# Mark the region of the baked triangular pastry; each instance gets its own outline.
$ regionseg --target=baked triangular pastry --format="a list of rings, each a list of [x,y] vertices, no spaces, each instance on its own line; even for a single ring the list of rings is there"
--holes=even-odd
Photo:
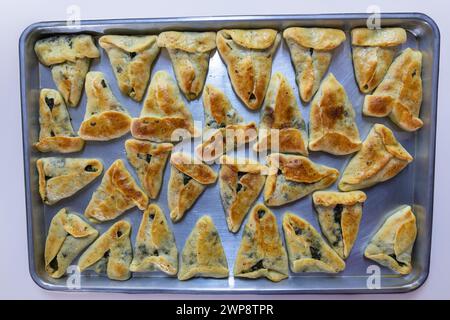
[[[337,273],[345,269],[345,263],[333,249],[331,249],[312,225],[305,220],[291,213],[286,213],[283,218],[283,228],[285,236],[285,240],[289,258],[291,270],[294,272],[314,272]]]
[[[129,161],[136,171],[142,187],[150,199],[155,199],[158,195],[161,187],[164,170],[171,151],[173,147],[173,145],[169,143],[162,143],[158,144],[140,140],[130,139],[125,141],[125,148],[127,155]]]
[[[281,37],[276,30],[270,29],[243,30],[238,29],[220,30],[217,34],[216,41],[218,50],[224,61],[227,66],[229,76],[233,87],[236,93],[246,106],[253,110],[259,109],[263,101],[269,82],[271,73],[273,56],[279,44]]]
[[[327,239],[331,246],[342,259],[346,259],[349,255],[357,237],[362,214],[363,204],[367,198],[365,193],[360,191],[345,192],[319,191],[313,194],[313,201],[321,228],[323,233]]]
[[[225,156],[220,159],[221,167],[219,174],[219,182],[221,199],[225,211],[228,228],[231,232],[237,232],[250,208],[258,197],[264,185],[266,179],[265,175],[268,169],[267,167],[248,159],[235,159]]]
[[[217,159],[228,151],[238,148],[256,139],[257,137],[257,130],[255,122],[244,123],[242,118],[234,108],[224,93],[220,90],[209,84],[204,88],[203,100],[205,120],[204,131],[206,139],[196,149],[197,156],[204,161],[208,162]]]
[[[67,105],[73,107],[77,105],[80,99],[84,83],[85,77],[89,69],[91,59],[100,57],[100,53],[94,43],[92,36],[83,34],[78,35],[72,35],[56,36],[42,39],[37,41],[34,48],[40,62],[46,66],[50,66],[52,70],[52,77],[58,89],[61,93]]]
[[[215,45],[216,32],[185,32],[169,31],[160,33],[158,37],[158,47],[165,47],[168,51],[179,87],[187,99],[192,100],[198,98],[203,88],[208,70],[210,55],[211,51],[215,49]]]
[[[367,116],[380,117],[388,117],[402,129],[408,131],[415,131],[419,129],[423,126],[423,122],[419,117],[420,109],[422,102],[422,81],[421,77],[422,61],[422,55],[420,51],[414,50],[408,48],[399,56],[394,61],[391,65],[385,77],[373,94],[365,97],[363,108],[363,114]]]
[[[181,137],[188,135],[196,138],[199,134],[195,127],[191,113],[184,103],[179,90],[176,84],[169,74],[165,71],[158,71],[152,78],[142,110],[139,118],[134,118],[131,125],[131,132],[134,138],[162,142],[179,141]]]
[[[147,206],[148,198],[144,192],[138,186],[129,172],[126,168],[122,160],[119,159],[112,163],[105,173],[99,186],[93,194],[84,214],[90,220],[97,223],[111,220],[117,217],[127,210],[136,206],[143,211]]]
[[[271,168],[264,187],[264,201],[267,206],[280,206],[300,199],[317,190],[324,189],[333,184],[337,179],[340,172],[336,169],[315,163],[303,156],[287,155],[277,153],[273,153],[267,157],[268,166]]]
[[[180,269],[178,275],[178,280],[187,280],[194,277],[201,277],[224,278],[228,277],[229,273],[227,261],[220,237],[214,224],[210,216],[205,215],[198,220],[194,228],[191,232],[182,251]]]
[[[306,102],[310,101],[318,89],[322,78],[328,69],[331,62],[334,49],[344,42],[346,38],[345,34],[342,30],[327,28],[308,28],[292,27],[283,31],[283,36],[289,48],[291,59],[295,69],[297,86],[298,84],[301,99]]]
[[[58,91],[51,89],[42,89],[40,93],[39,106],[39,120],[40,126],[39,141],[34,144],[35,148],[41,152],[53,152],[68,153],[80,151],[84,145],[84,141],[80,137],[76,137],[72,127],[70,117],[63,99],[61,95]]]
[[[135,272],[162,271],[170,275],[176,275],[178,268],[178,253],[173,234],[160,207],[155,204],[152,204],[144,211],[139,229],[136,238],[133,260],[130,266],[130,271]]]
[[[343,86],[338,82],[331,72],[323,81],[318,92],[313,99],[310,114],[310,134],[309,149],[312,151],[322,151],[330,153],[334,155],[346,155],[358,151],[361,147],[361,142],[358,129],[355,120],[355,112]]]
[[[86,77],[86,81],[85,85],[87,97],[87,102],[85,116],[78,133],[84,140],[90,140],[105,141],[120,137],[126,134],[130,129],[131,118],[128,112],[118,101],[113,94],[106,80],[105,75],[101,72],[89,72]]]
[[[81,272],[89,268],[100,274],[106,272],[109,279],[116,280],[126,280],[130,278],[131,274],[129,268],[133,257],[130,238],[131,226],[128,222],[123,220],[115,223],[94,242],[82,255],[79,260],[78,265]]]
[[[207,185],[212,184],[216,181],[217,175],[211,167],[196,160],[192,157],[186,154],[178,152],[171,155],[171,173],[168,188],[168,204],[172,221],[176,222],[180,220],[188,209],[192,207],[192,206],[205,189]]]
[[[360,91],[367,94],[371,92],[377,87],[384,77],[394,58],[396,51],[396,47],[406,42],[407,38],[406,31],[402,28],[382,28],[378,29],[356,28],[351,31],[353,64],[356,78]]]
[[[259,130],[259,139],[258,144],[254,145],[254,151],[276,150],[280,152],[293,153],[299,153],[303,155],[308,155],[307,142],[308,141],[305,122],[301,114],[292,88],[285,77],[279,71],[272,76],[263,105],[260,125]]]
[[[99,38],[99,44],[107,53],[119,86],[121,92],[136,101],[141,101],[144,95],[150,77],[150,73],[152,65],[159,53],[159,48],[157,44],[157,36],[136,36],[114,35],[106,35]]]
[[[409,163],[413,161],[413,157],[408,153],[396,139],[392,131],[383,125],[379,124],[375,124],[369,133],[361,148],[350,161],[344,171],[338,186],[341,191],[349,191],[367,188],[381,182],[391,179],[406,167]]]
[[[53,278],[60,278],[65,274],[67,268],[78,255],[82,251],[98,237],[98,231],[82,220],[79,216],[65,208],[63,208],[52,218],[48,232],[45,245],[45,271]]]
[[[280,281],[288,277],[288,258],[279,233],[275,215],[266,207],[261,204],[257,204],[252,210],[249,218],[244,230],[240,247],[235,261],[234,272],[235,277],[250,278],[256,278],[265,277],[275,282]]]
[[[103,169],[103,165],[99,160],[95,159],[65,158],[53,157],[37,159],[36,165],[38,170],[39,184],[39,192],[44,204],[51,205],[63,199],[71,196],[86,186],[101,174]]]
[[[409,274],[412,270],[412,252],[417,233],[416,218],[410,206],[405,206],[388,217],[384,223],[371,240],[364,253],[365,257],[375,261],[401,274]]]

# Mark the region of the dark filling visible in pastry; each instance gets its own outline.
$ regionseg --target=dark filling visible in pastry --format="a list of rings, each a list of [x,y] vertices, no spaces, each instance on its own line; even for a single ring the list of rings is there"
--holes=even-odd
[[[264,269],[263,261],[265,260],[259,260],[256,264],[251,267],[247,272],[252,272],[256,271],[260,269]]]
[[[266,212],[265,210],[261,209],[260,210],[259,209],[257,213],[259,218],[259,219],[263,218]]]
[[[320,249],[317,248],[313,246],[310,246],[310,250],[311,256],[312,258],[317,260],[321,260],[321,256]]]
[[[298,228],[300,227],[294,226],[293,227],[294,231],[297,236],[300,236],[302,233],[302,229]]]
[[[342,240],[342,230],[341,221],[343,209],[343,205],[342,204],[338,204],[334,207],[333,211],[334,215],[334,221],[337,225],[337,227],[333,232],[337,239],[333,244],[333,246],[338,246],[340,241]]]
[[[96,168],[91,165],[87,165],[84,170],[88,172],[97,172],[97,168]]]
[[[389,256],[396,261],[397,264],[401,267],[406,266],[406,264],[398,260],[397,259],[396,254],[394,253],[392,254],[389,255]]]
[[[186,185],[187,185],[192,178],[189,176],[185,174],[183,174],[183,184]]]
[[[132,60],[137,54],[136,52],[130,52],[129,55]]]
[[[240,183],[237,184],[236,192],[240,192],[243,187],[244,186]]]
[[[101,84],[103,88],[107,88],[107,85],[104,79],[102,79]]]
[[[57,256],[55,256],[54,259],[53,258],[49,265],[52,270],[54,271],[58,270],[58,263]]]
[[[137,156],[139,158],[146,161],[148,163],[150,163],[152,158],[152,155],[150,154],[144,154],[138,153]]]
[[[54,99],[52,98],[45,97],[45,101],[46,105],[50,108],[50,111],[54,106]]]

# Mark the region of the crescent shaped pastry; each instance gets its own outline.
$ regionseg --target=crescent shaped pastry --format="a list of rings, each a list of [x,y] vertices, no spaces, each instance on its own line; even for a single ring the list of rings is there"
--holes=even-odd
[[[63,208],[52,218],[45,244],[45,271],[53,278],[59,278],[65,275],[67,268],[78,255],[81,252],[96,239],[98,235],[98,231],[80,218],[77,214],[70,212],[67,208]]]
[[[68,112],[62,96],[58,91],[51,89],[42,89],[40,93],[39,106],[39,120],[40,126],[39,141],[33,145],[39,152],[53,152],[68,153],[80,151],[84,146],[84,140],[79,137],[75,136],[71,123],[70,116]]]
[[[374,185],[392,178],[405,168],[409,163],[413,161],[413,157],[408,153],[396,139],[392,131],[383,125],[379,124],[375,124],[369,133],[361,148],[350,161],[345,169],[338,186],[341,191],[349,191],[367,188]]]
[[[353,64],[356,78],[360,91],[367,94],[371,92],[380,84],[393,60],[396,52],[396,47],[406,42],[407,38],[406,31],[402,28],[384,28],[378,29],[356,28],[351,31]]]
[[[128,112],[118,101],[113,94],[103,73],[90,71],[87,75],[85,86],[87,97],[86,114],[78,132],[79,136],[85,140],[105,141],[121,137],[130,131],[131,118]]]
[[[288,254],[289,255],[290,267],[293,272],[313,272],[336,273],[343,271],[345,268],[345,263],[333,249],[331,249],[312,225],[305,220],[291,213],[286,213],[283,218],[283,227]]]
[[[337,179],[340,172],[336,169],[315,163],[303,156],[287,155],[277,153],[273,153],[267,157],[268,166],[271,168],[264,187],[264,201],[267,206],[280,206],[300,199],[317,190],[324,189],[333,184]]]
[[[187,99],[192,100],[198,98],[203,88],[208,70],[209,62],[211,51],[216,48],[215,40],[216,32],[187,32],[167,31],[159,34],[158,39],[158,47],[165,47],[168,51],[178,83],[179,87]]]
[[[308,155],[307,144],[308,139],[307,135],[305,122],[301,114],[292,88],[283,74],[277,72],[272,76],[263,105],[259,130],[259,142],[253,146],[256,152],[271,150],[277,150],[281,152],[292,153],[299,153],[306,156]]]
[[[271,73],[273,56],[279,44],[281,37],[276,30],[270,29],[261,29],[249,30],[235,29],[227,30],[223,29],[217,33],[216,42],[219,53],[227,66],[228,74],[235,92],[246,106],[250,109],[255,110],[259,109],[263,101],[269,82]]]
[[[243,232],[241,244],[235,261],[234,272],[235,277],[256,279],[255,278],[265,277],[271,281],[278,282],[288,277],[288,258],[279,233],[275,215],[266,207],[262,204],[257,204],[252,210],[248,221]]]
[[[411,256],[417,233],[416,218],[409,205],[398,210],[387,219],[371,240],[364,253],[365,257],[391,269],[394,271],[403,275],[409,274],[412,270]]]
[[[333,51],[336,47],[340,46],[346,39],[345,33],[341,30],[328,28],[308,28],[292,27],[283,31],[283,36],[289,48],[291,59],[295,69],[297,85],[298,85],[301,99],[306,102],[310,101],[318,89],[322,78],[328,69],[332,59]]]
[[[141,101],[143,97],[150,77],[150,73],[152,65],[159,53],[159,48],[157,44],[157,36],[135,36],[113,35],[100,36],[99,42],[100,46],[105,50],[108,56],[121,92],[136,101]]]
[[[180,138],[189,135],[193,137],[199,136],[199,132],[194,126],[193,118],[189,110],[184,103],[177,85],[168,73],[164,71],[158,71],[152,78],[144,104],[139,118],[134,118],[131,124],[131,132],[134,138],[139,139],[150,140],[156,142],[178,142]]]
[[[346,193],[326,191],[318,191],[313,194],[313,202],[315,207],[322,232],[335,252],[343,259],[348,258],[358,234],[362,214],[363,204],[367,198],[365,193],[360,191],[346,192]]]
[[[54,157],[49,157],[37,160],[36,164],[38,172],[39,182],[39,192],[42,199],[45,204],[50,205],[54,204],[63,199],[71,196],[89,184],[103,172],[103,165],[99,160],[95,159],[66,158]]]
[[[220,237],[214,224],[210,216],[205,215],[198,220],[194,228],[191,232],[186,242],[182,252],[180,269],[178,275],[178,280],[187,280],[196,277],[227,278],[229,273],[227,261]]]
[[[144,192],[138,186],[131,175],[126,168],[122,160],[119,159],[112,163],[105,173],[99,186],[93,194],[84,214],[91,221],[97,223],[113,220],[127,210],[136,206],[143,211],[147,206],[148,198]]]
[[[116,280],[127,280],[131,277],[131,273],[129,269],[132,259],[132,250],[130,238],[131,226],[128,222],[123,220],[115,223],[92,244],[90,246],[82,255],[79,260],[78,265],[81,271],[88,269],[93,269],[99,274],[107,272],[106,273],[109,279]]]
[[[313,99],[310,115],[310,134],[309,149],[312,151],[322,151],[336,155],[346,155],[358,151],[361,147],[361,142],[358,129],[355,120],[355,113],[343,86],[338,82],[331,72],[323,81],[318,92]]]
[[[130,271],[135,272],[148,272],[159,270],[170,275],[176,275],[178,268],[178,253],[173,234],[160,207],[156,204],[152,204],[143,212],[141,223],[136,237],[136,241],[134,249],[134,256],[130,267]]]

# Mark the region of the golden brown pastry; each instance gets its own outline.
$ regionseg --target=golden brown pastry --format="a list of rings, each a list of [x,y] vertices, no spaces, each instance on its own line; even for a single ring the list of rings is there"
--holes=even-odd
[[[133,136],[138,139],[150,140],[156,142],[164,142],[179,141],[181,137],[188,135],[196,137],[200,134],[194,126],[193,118],[189,110],[184,103],[178,88],[175,82],[167,72],[163,71],[158,71],[152,78],[144,104],[139,118],[134,118],[131,125],[131,132]]]
[[[131,175],[126,168],[122,160],[119,159],[112,163],[104,175],[101,183],[97,189],[93,194],[84,214],[91,221],[97,223],[111,220],[117,217],[127,210],[135,206],[142,210],[147,208],[148,198],[144,192],[138,186]]]
[[[167,31],[159,34],[158,39],[158,47],[165,47],[168,51],[179,86],[186,98],[190,100],[196,99],[200,94],[203,88],[208,70],[209,62],[211,51],[216,48],[215,40],[216,32],[187,32]]]
[[[307,135],[305,122],[301,114],[292,89],[284,75],[278,72],[272,76],[263,105],[259,130],[259,139],[258,143],[254,145],[254,151],[259,151],[276,150],[280,152],[295,153],[299,153],[303,155],[308,155],[307,144],[308,139]]]
[[[186,242],[182,252],[180,269],[178,275],[178,280],[187,280],[194,277],[227,278],[229,273],[227,261],[220,237],[214,224],[210,216],[205,215],[198,220],[194,228],[191,232]]]
[[[172,221],[177,222],[183,217],[186,211],[190,209],[195,202],[205,189],[207,185],[212,184],[216,181],[217,175],[212,168],[207,165],[202,163],[188,155],[183,153],[178,152],[171,155],[171,174],[168,187],[168,204]]]
[[[136,241],[134,249],[134,256],[130,267],[130,271],[135,272],[162,271],[170,275],[176,275],[178,268],[178,253],[173,234],[168,225],[163,212],[159,206],[155,204],[151,204],[143,213],[141,223],[136,237]]]
[[[313,193],[313,200],[323,235],[324,234],[331,246],[342,259],[348,258],[358,234],[362,214],[363,204],[367,198],[365,193],[361,191],[344,192],[321,191]]]
[[[355,113],[343,86],[338,82],[331,72],[323,81],[318,92],[313,99],[310,115],[310,134],[309,149],[312,151],[322,151],[330,153],[334,155],[346,155],[358,151],[361,147],[361,142],[358,129],[355,120]]]
[[[103,169],[103,165],[99,160],[95,159],[66,158],[54,157],[49,157],[37,160],[36,164],[38,172],[39,182],[39,192],[42,199],[45,204],[50,205],[54,204],[62,199],[70,197],[90,183],[102,173]]]
[[[127,221],[122,220],[115,223],[92,244],[82,255],[79,260],[78,265],[81,271],[91,268],[100,274],[106,272],[109,279],[116,280],[126,280],[130,278],[131,274],[129,269],[132,259],[132,251],[130,238],[131,226]]]
[[[155,199],[158,195],[161,187],[165,167],[171,151],[173,147],[173,145],[169,143],[160,143],[160,144],[144,141],[132,139],[128,139],[125,143],[125,148],[128,160],[135,169],[141,184],[144,190],[150,199]]]
[[[330,65],[334,49],[344,42],[346,38],[345,34],[342,30],[327,28],[309,28],[291,27],[283,31],[283,36],[289,48],[292,62],[295,70],[297,85],[298,85],[301,99],[306,102],[310,101],[318,89],[322,78]]]
[[[265,175],[268,169],[267,167],[248,159],[236,159],[224,156],[220,159],[221,167],[219,174],[219,182],[221,199],[225,211],[228,228],[231,232],[237,232],[249,210],[261,192],[266,179]]]
[[[355,75],[360,91],[367,94],[371,92],[377,87],[384,77],[393,60],[396,51],[396,47],[406,42],[407,39],[406,32],[403,28],[384,28],[378,29],[356,28],[351,31],[352,43],[352,52]]]
[[[333,184],[337,179],[339,175],[339,171],[333,168],[318,164],[313,162],[307,158],[302,156],[288,155],[277,153],[273,153],[267,157],[268,166],[271,168],[264,187],[264,201],[267,206],[280,206],[300,199],[317,190],[324,189]]]
[[[249,278],[253,279],[256,278],[265,277],[270,280],[276,282],[280,281],[288,277],[288,258],[279,233],[275,215],[266,207],[262,204],[257,204],[252,210],[248,221],[243,232],[242,241],[235,261],[234,272],[235,277]]]
[[[417,233],[416,218],[410,206],[404,206],[388,217],[382,226],[373,237],[366,249],[364,255],[368,258],[377,262],[403,275],[409,274],[412,270],[411,256]]]
[[[331,249],[312,225],[305,220],[289,212],[283,216],[283,227],[290,264],[292,272],[314,272],[337,273],[345,269],[345,263],[333,249]]]
[[[408,131],[415,131],[419,129],[423,126],[423,122],[419,117],[420,109],[422,102],[422,81],[421,77],[422,61],[422,56],[421,52],[408,48],[399,56],[394,61],[387,72],[386,76],[377,88],[372,95],[366,95],[363,107],[363,114],[367,116],[380,117],[388,117],[402,129]]]
[[[203,98],[205,121],[204,131],[206,139],[196,149],[196,154],[198,158],[208,162],[216,159],[230,150],[236,149],[256,139],[257,137],[257,130],[255,122],[244,123],[242,118],[233,107],[229,100],[223,92],[209,83],[204,89]]]
[[[361,149],[350,161],[345,169],[338,186],[341,191],[349,191],[367,188],[376,184],[390,179],[397,175],[402,170],[411,162],[413,161],[413,157],[406,151],[396,139],[392,131],[383,125],[379,124],[375,124],[372,128],[362,145]]]
[[[227,30],[223,29],[217,33],[216,42],[218,50],[227,67],[229,76],[233,87],[236,93],[246,106],[253,110],[259,109],[263,101],[269,82],[271,73],[273,56],[279,44],[281,38],[277,31],[272,29],[261,29],[249,30],[235,29]]]
[[[150,77],[150,73],[152,65],[159,53],[159,48],[157,44],[157,36],[136,36],[114,35],[106,35],[99,38],[99,44],[107,53],[121,92],[136,101],[141,101],[143,97]]]
[[[84,146],[84,140],[79,137],[75,136],[71,123],[70,117],[63,99],[61,95],[58,91],[51,89],[42,89],[40,93],[39,106],[39,120],[40,126],[39,141],[33,145],[39,152],[53,152],[68,153],[80,151]]]
[[[97,238],[99,232],[80,218],[77,214],[71,212],[66,208],[62,208],[52,219],[49,229],[45,245],[45,271],[53,278],[60,278],[65,274],[67,268],[78,255],[82,251]]]
[[[87,97],[87,102],[85,116],[78,133],[83,140],[90,140],[105,141],[120,137],[126,134],[130,129],[131,118],[128,112],[118,101],[113,94],[106,80],[105,75],[101,72],[92,72],[87,73],[85,86]]]

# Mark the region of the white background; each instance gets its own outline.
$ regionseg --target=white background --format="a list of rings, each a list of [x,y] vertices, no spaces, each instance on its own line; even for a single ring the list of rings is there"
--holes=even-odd
[[[350,295],[322,296],[318,295],[304,296],[213,296],[219,298],[237,298],[269,299],[284,298],[297,299],[318,298],[329,299],[384,298],[391,299],[450,298],[450,214],[449,210],[450,171],[449,166],[450,150],[450,109],[448,105],[450,98],[449,62],[450,58],[448,33],[450,33],[450,9],[447,1],[429,0],[388,1],[376,0],[369,1],[357,0],[350,1],[286,0],[227,0],[223,1],[205,0],[198,1],[192,0],[96,1],[90,0],[1,1],[0,40],[0,149],[0,211],[1,215],[0,240],[0,298],[53,299],[124,299],[128,298],[139,299],[204,299],[209,297],[197,295],[142,295],[79,293],[62,293],[48,292],[39,288],[32,280],[28,270],[21,133],[19,83],[18,38],[24,28],[37,21],[66,20],[66,8],[74,3],[80,7],[82,19],[137,18],[180,16],[240,15],[251,14],[288,14],[365,12],[370,5],[378,5],[383,12],[424,12],[435,20],[441,31],[441,58],[439,92],[437,150],[432,254],[430,276],[422,287],[411,293],[399,295]]]

